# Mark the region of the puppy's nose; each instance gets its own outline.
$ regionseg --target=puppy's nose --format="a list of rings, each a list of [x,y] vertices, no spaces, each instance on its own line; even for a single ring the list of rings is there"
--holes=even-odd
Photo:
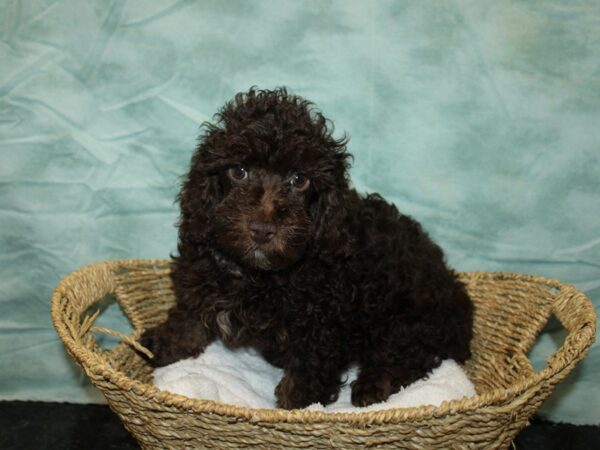
[[[271,222],[254,221],[250,221],[249,226],[250,234],[253,240],[259,244],[263,244],[268,242],[272,239],[276,232],[277,228],[275,224]]]

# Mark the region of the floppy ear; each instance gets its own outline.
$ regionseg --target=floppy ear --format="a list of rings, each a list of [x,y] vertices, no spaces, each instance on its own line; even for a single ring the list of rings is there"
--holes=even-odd
[[[340,222],[346,211],[344,204],[342,192],[331,190],[321,194],[318,199],[315,210],[315,239],[319,240],[331,238],[336,234],[336,229]]]
[[[351,194],[348,185],[346,170],[347,166],[346,158],[350,155],[345,153],[336,155],[338,158],[334,175],[331,185],[325,188],[319,195],[314,210],[315,231],[314,240],[319,253],[329,252],[337,254],[342,253],[346,253],[349,251],[350,237],[345,221],[348,211],[348,202],[351,201]]]
[[[211,212],[213,208],[223,197],[222,187],[219,180],[219,172],[223,162],[222,157],[209,150],[214,143],[215,129],[209,131],[197,148],[192,158],[191,168],[184,181],[177,199],[180,205],[181,214],[179,224],[179,252],[188,251],[207,239],[210,223]]]
[[[192,175],[186,180],[178,197],[181,210],[181,214],[179,224],[179,253],[189,251],[195,248],[207,239],[210,222],[208,213],[212,208],[219,189],[216,175],[203,175]]]

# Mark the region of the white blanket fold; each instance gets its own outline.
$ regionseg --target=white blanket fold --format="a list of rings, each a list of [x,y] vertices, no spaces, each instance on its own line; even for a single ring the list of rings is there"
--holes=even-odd
[[[154,373],[154,384],[161,389],[193,398],[206,399],[243,407],[258,408],[276,408],[274,389],[283,375],[283,371],[270,365],[253,349],[245,349],[231,350],[225,347],[221,341],[212,343],[199,357],[180,361],[165,367],[156,369]],[[438,406],[444,401],[476,395],[474,387],[460,366],[454,360],[445,360],[439,367],[432,371],[426,379],[418,380],[390,397],[386,402],[361,408],[352,406],[350,399],[351,393],[350,384],[356,377],[356,368],[350,369],[343,379],[347,381],[342,388],[338,399],[335,403],[325,406],[318,404],[310,405],[308,409],[329,412],[362,412],[382,409],[431,405]]]

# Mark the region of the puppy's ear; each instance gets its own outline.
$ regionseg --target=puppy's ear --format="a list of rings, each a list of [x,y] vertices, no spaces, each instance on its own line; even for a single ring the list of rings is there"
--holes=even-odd
[[[194,248],[199,243],[206,240],[210,225],[212,208],[222,199],[223,193],[219,178],[219,172],[218,168],[220,161],[208,148],[211,143],[204,139],[198,146],[192,158],[191,168],[185,179],[178,197],[181,213],[179,229],[180,252],[185,249]]]
[[[220,186],[216,175],[210,175],[203,173],[194,172],[189,174],[188,178],[184,183],[181,191],[178,197],[181,210],[181,215],[179,227],[180,239],[188,241],[197,242],[201,241],[205,239],[208,231],[209,221],[209,212],[216,202],[216,199],[220,197]]]
[[[330,241],[335,240],[336,235],[341,231],[338,227],[346,213],[345,200],[342,192],[336,190],[332,190],[320,195],[315,210],[316,219],[315,226],[315,240],[320,241],[325,240]]]
[[[349,246],[351,238],[345,222],[347,215],[348,202],[351,201],[351,193],[348,186],[346,169],[347,170],[346,158],[350,155],[342,154],[339,161],[340,165],[336,171],[336,179],[332,186],[319,194],[317,201],[313,210],[313,215],[315,223],[315,229],[314,240],[317,248],[320,253],[329,252],[337,254],[345,253]]]

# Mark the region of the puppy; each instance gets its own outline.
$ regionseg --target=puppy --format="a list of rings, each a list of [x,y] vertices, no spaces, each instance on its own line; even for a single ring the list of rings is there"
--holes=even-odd
[[[172,278],[177,302],[162,325],[144,332],[140,342],[154,353],[153,366],[163,366],[181,359],[199,355],[211,341],[219,337],[228,347],[253,346],[272,364],[285,370],[275,392],[279,408],[300,408],[319,401],[323,405],[336,401],[344,373],[352,363],[359,366],[359,375],[352,385],[352,403],[358,407],[381,402],[404,386],[420,379],[448,357],[462,363],[470,357],[473,305],[457,275],[445,265],[443,253],[414,220],[400,212],[376,193],[362,197],[349,187],[347,140],[333,138],[330,123],[305,100],[283,90],[253,90],[239,94],[221,109],[214,123],[206,123],[179,196],[181,211],[177,257],[173,257]]]

